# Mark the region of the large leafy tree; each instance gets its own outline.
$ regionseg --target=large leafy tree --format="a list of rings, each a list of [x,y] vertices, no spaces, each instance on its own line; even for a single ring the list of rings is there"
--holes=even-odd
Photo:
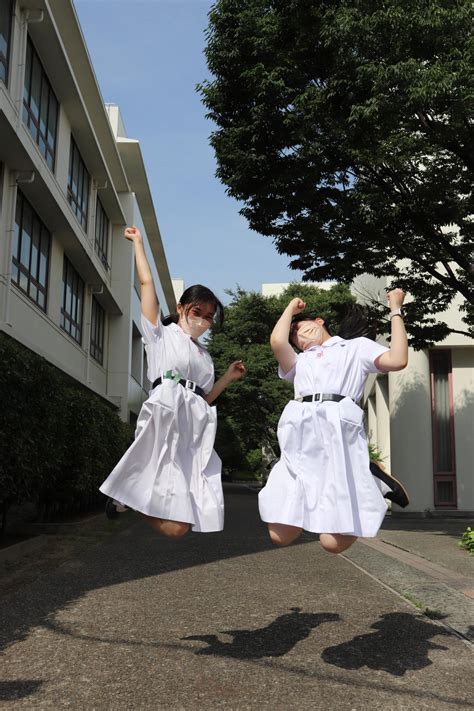
[[[211,334],[207,345],[213,358],[217,375],[221,374],[234,359],[243,359],[247,369],[246,376],[230,387],[220,396],[217,403],[219,420],[216,448],[228,470],[257,471],[262,464],[262,450],[267,449],[270,457],[277,452],[276,428],[281,412],[293,393],[293,386],[278,378],[276,362],[269,345],[270,334],[280,314],[294,296],[298,296],[306,302],[308,309],[330,319],[335,329],[349,304],[355,300],[347,286],[338,285],[326,290],[308,285],[293,284],[279,297],[265,297],[258,293],[245,291],[239,288],[231,293],[232,301],[225,309],[225,321],[222,329]]]
[[[292,267],[304,270],[305,278],[317,281],[330,278],[347,282],[364,273],[386,277],[412,294],[410,328],[417,346],[443,339],[453,329],[435,317],[459,296],[465,327],[460,332],[473,333],[474,320],[471,261],[474,226],[473,172],[474,168],[474,67],[473,4],[464,0],[304,0],[218,0],[211,10],[206,55],[213,79],[200,86],[203,101],[217,127],[210,138],[218,160],[218,175],[232,196],[243,202],[242,212],[253,230],[273,238],[279,251],[292,256]]]

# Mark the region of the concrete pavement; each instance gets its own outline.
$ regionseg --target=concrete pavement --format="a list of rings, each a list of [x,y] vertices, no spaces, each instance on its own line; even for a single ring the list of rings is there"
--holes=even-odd
[[[473,709],[473,658],[470,646],[436,621],[428,619],[402,599],[342,557],[332,557],[321,550],[314,536],[305,535],[298,544],[286,549],[272,549],[257,513],[256,496],[230,488],[226,497],[226,528],[223,534],[191,535],[176,544],[158,537],[133,514],[126,514],[130,525],[78,552],[66,563],[18,586],[1,597],[0,642],[2,650],[0,708],[24,709],[240,709],[412,709]]]

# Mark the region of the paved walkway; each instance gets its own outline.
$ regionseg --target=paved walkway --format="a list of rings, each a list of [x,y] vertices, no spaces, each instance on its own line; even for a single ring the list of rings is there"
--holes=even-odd
[[[256,496],[229,491],[226,500],[226,531],[222,534],[192,535],[176,544],[159,538],[132,514],[126,514],[130,525],[79,551],[66,563],[20,585],[2,596],[0,612],[0,641],[3,652],[0,688],[0,707],[19,709],[240,709],[474,709],[472,647],[440,624],[418,613],[413,606],[342,557],[333,557],[323,552],[313,536],[304,536],[299,544],[286,549],[271,549],[264,526],[258,520]]]

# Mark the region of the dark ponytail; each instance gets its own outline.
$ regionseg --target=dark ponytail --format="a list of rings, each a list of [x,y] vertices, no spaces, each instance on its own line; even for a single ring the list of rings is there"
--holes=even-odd
[[[221,302],[210,289],[199,284],[191,286],[184,291],[179,301],[184,309],[186,315],[192,307],[207,303],[211,304],[215,307],[214,324],[219,328],[222,326],[224,318],[224,308]],[[162,319],[163,326],[167,326],[173,323],[178,323],[179,317],[178,313],[173,313]]]
[[[325,330],[332,336],[336,335],[346,340],[362,337],[366,337],[374,340],[376,336],[376,331],[374,325],[370,321],[368,312],[366,307],[353,303],[338,310],[339,312],[334,320],[339,321],[339,328],[334,327],[332,318],[327,318],[316,312],[307,312],[299,314],[293,317],[291,323],[292,325],[301,321],[313,320],[319,317],[323,319]],[[292,330],[290,327],[289,342],[295,346],[291,338],[292,334]]]
[[[337,335],[344,339],[351,339],[361,337],[375,339],[376,335],[375,325],[371,321],[366,307],[359,304],[351,304],[346,310],[341,320]]]

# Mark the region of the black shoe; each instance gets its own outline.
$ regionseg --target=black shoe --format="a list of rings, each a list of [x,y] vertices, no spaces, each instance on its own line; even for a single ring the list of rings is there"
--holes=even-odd
[[[117,510],[116,503],[112,498],[108,498],[105,507],[105,513],[108,519],[113,520],[119,518],[121,511]]]
[[[370,470],[373,475],[374,476],[384,482],[390,489],[390,491],[384,494],[384,498],[388,499],[402,508],[405,508],[409,503],[409,498],[407,493],[401,482],[391,475],[381,469],[375,462],[371,461],[370,464]]]

